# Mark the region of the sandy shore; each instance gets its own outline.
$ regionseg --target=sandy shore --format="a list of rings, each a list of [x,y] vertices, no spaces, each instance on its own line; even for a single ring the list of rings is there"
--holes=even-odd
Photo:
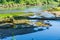
[[[54,12],[58,18],[60,15],[60,11],[52,11],[52,15]]]

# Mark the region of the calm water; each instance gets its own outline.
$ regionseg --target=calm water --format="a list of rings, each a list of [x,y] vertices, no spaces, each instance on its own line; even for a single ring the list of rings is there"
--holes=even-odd
[[[60,40],[60,21],[56,20],[49,20],[49,23],[53,25],[50,27],[48,28],[50,29],[41,30],[34,32],[21,35],[14,35],[12,38],[12,36],[1,39],[4,40],[13,40],[11,39],[18,40]],[[24,12],[34,12],[35,14],[36,17],[36,13],[42,10],[40,9],[42,8],[36,7],[30,7],[32,8],[25,9]],[[46,13],[47,12],[42,12],[41,16],[42,15],[46,17],[54,17],[54,15]],[[4,13],[7,12],[20,12],[20,10],[7,10],[9,11],[4,11]],[[0,11],[1,14],[3,11]],[[25,31],[25,30],[24,29],[24,31]],[[29,29],[29,31],[30,31],[30,30]],[[19,30],[19,32],[20,32],[20,31]]]
[[[4,13],[15,12],[37,12],[43,10],[47,10],[47,9],[52,7],[52,5],[47,5],[47,8],[46,5],[42,5],[44,6],[35,6],[23,7],[23,9],[19,8],[13,9],[13,7],[10,11],[10,9],[4,10],[0,9],[0,13]]]
[[[4,39],[2,40],[12,40],[14,37],[14,40],[60,40],[60,21],[58,20],[49,20],[49,23],[53,25],[50,27],[48,27],[50,28],[42,31],[39,31],[35,32],[22,35],[17,35],[13,37],[2,38]]]

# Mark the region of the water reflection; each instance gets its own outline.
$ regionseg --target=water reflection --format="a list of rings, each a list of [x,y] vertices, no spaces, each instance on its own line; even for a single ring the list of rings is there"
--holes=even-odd
[[[25,27],[21,28],[14,28],[4,29],[0,29],[0,39],[6,38],[7,37],[12,36],[12,33],[14,33],[14,37],[16,35],[20,35],[32,33],[39,31],[42,31],[48,29],[46,28],[40,27],[36,27],[36,28],[31,25],[23,25],[23,26],[27,26],[31,26],[29,27],[23,28]],[[22,26],[21,24],[17,26]]]

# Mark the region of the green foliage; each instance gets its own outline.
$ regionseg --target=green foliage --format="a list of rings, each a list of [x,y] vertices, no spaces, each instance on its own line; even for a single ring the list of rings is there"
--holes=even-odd
[[[4,4],[8,1],[5,0],[0,0],[0,3]]]
[[[4,3],[3,4],[7,2],[9,3],[10,2],[22,4],[36,4],[45,2],[46,4],[46,2],[50,3],[55,2],[59,3],[60,1],[60,0],[0,0],[0,3]]]

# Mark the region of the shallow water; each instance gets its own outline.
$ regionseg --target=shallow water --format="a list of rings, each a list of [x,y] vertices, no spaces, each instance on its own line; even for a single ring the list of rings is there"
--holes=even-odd
[[[35,6],[29,6],[31,7],[26,7],[25,9],[25,6],[23,10],[19,9],[21,10],[13,9],[15,10],[0,10],[0,13],[4,13],[15,12],[36,12],[43,9],[39,8],[41,7]]]
[[[50,28],[42,31],[38,31],[33,33],[30,33],[22,35],[17,35],[13,37],[9,37],[2,39],[5,40],[12,40],[10,39],[14,38],[14,40],[60,40],[60,21],[58,20],[49,20],[49,23],[53,25],[50,27],[48,27]]]

